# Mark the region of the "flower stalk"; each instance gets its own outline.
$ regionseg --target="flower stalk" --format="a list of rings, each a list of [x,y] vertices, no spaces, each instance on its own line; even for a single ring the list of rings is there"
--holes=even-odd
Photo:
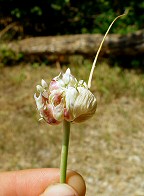
[[[93,74],[99,54],[105,39],[112,26],[117,19],[127,14],[128,13],[123,13],[125,14],[120,15],[113,20],[105,34],[96,54],[90,73],[88,81],[88,84],[82,80],[78,81],[71,73],[69,67],[64,74],[60,73],[59,75],[52,79],[49,85],[42,79],[41,84],[36,86],[39,95],[38,98],[35,93],[34,98],[36,102],[37,108],[40,114],[40,119],[44,119],[48,124],[52,125],[56,125],[63,122],[63,129],[62,148],[61,152],[60,173],[60,183],[66,183],[67,162],[68,158],[69,139],[70,135],[70,126],[71,122],[80,123],[92,117],[95,113],[97,105],[97,101],[95,97],[90,90]]]
[[[68,151],[69,145],[70,129],[70,122],[69,122],[65,120],[63,122],[63,132],[62,145],[61,156],[60,171],[60,183],[66,183],[66,175],[67,167]]]

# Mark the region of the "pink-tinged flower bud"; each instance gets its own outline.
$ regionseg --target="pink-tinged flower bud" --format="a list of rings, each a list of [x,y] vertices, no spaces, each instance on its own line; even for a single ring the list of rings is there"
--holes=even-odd
[[[96,103],[96,99],[94,95],[92,94],[88,88],[86,83],[82,80],[78,82],[76,78],[72,75],[71,74],[70,69],[67,69],[65,73],[63,74],[60,73],[57,77],[53,78],[48,88],[47,83],[43,80],[41,81],[41,85],[37,85],[36,87],[38,92],[39,92],[39,96],[37,97],[35,93],[34,97],[36,102],[37,108],[40,113],[41,118],[42,118],[48,123],[53,125],[54,124],[58,124],[65,119],[66,120],[70,122],[81,122],[86,120],[93,116],[94,112],[95,114],[97,104]]]

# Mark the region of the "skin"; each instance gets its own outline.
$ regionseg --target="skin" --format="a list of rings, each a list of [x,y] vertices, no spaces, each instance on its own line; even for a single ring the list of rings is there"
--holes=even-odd
[[[1,172],[0,175],[0,192],[2,196],[45,196],[50,195],[46,193],[52,190],[49,189],[55,189],[51,191],[56,192],[57,188],[61,189],[62,187],[63,191],[62,194],[58,194],[58,195],[62,196],[66,195],[65,194],[65,188],[69,188],[69,192],[73,193],[70,195],[81,196],[85,196],[86,186],[85,188],[85,183],[82,177],[77,173],[73,171],[67,171],[67,177],[66,184],[62,184],[65,186],[61,187],[61,184],[57,184],[59,183],[60,173],[59,169],[55,168],[44,168],[40,169],[32,169],[16,171],[5,172]],[[54,192],[53,195],[57,195]]]

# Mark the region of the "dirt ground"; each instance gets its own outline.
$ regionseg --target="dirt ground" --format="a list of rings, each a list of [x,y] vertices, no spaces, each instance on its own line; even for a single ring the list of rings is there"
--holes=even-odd
[[[73,124],[72,123],[68,164],[68,168],[75,170],[83,176],[86,182],[87,188],[87,192],[86,196],[144,196],[144,73],[137,73],[132,70],[128,70],[124,71],[119,68],[111,68],[107,65],[99,65],[95,71],[92,90],[97,97],[98,105],[96,113],[92,119],[81,124]],[[19,65],[17,66],[0,68],[0,152],[1,156],[0,167],[0,171],[44,167],[59,167],[62,135],[62,125],[54,126],[50,126],[43,122],[38,122],[39,115],[37,113],[33,95],[36,91],[35,86],[40,83],[42,78],[48,81],[59,73],[58,69],[54,67],[46,66]],[[82,79],[81,77],[87,78],[88,68],[79,68],[82,70],[79,73],[77,67],[73,67],[72,70],[76,76]]]

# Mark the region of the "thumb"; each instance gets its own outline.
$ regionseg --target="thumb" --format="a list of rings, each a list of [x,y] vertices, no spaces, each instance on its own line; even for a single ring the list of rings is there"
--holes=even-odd
[[[79,196],[77,192],[70,186],[67,184],[56,184],[49,186],[44,192],[44,193],[40,195],[42,196]]]
[[[81,175],[77,173],[72,171],[68,171],[67,174],[67,179],[66,184],[62,183],[64,184],[56,183],[58,184],[53,184],[47,187],[47,189],[39,196],[85,196],[86,188],[85,182]]]

